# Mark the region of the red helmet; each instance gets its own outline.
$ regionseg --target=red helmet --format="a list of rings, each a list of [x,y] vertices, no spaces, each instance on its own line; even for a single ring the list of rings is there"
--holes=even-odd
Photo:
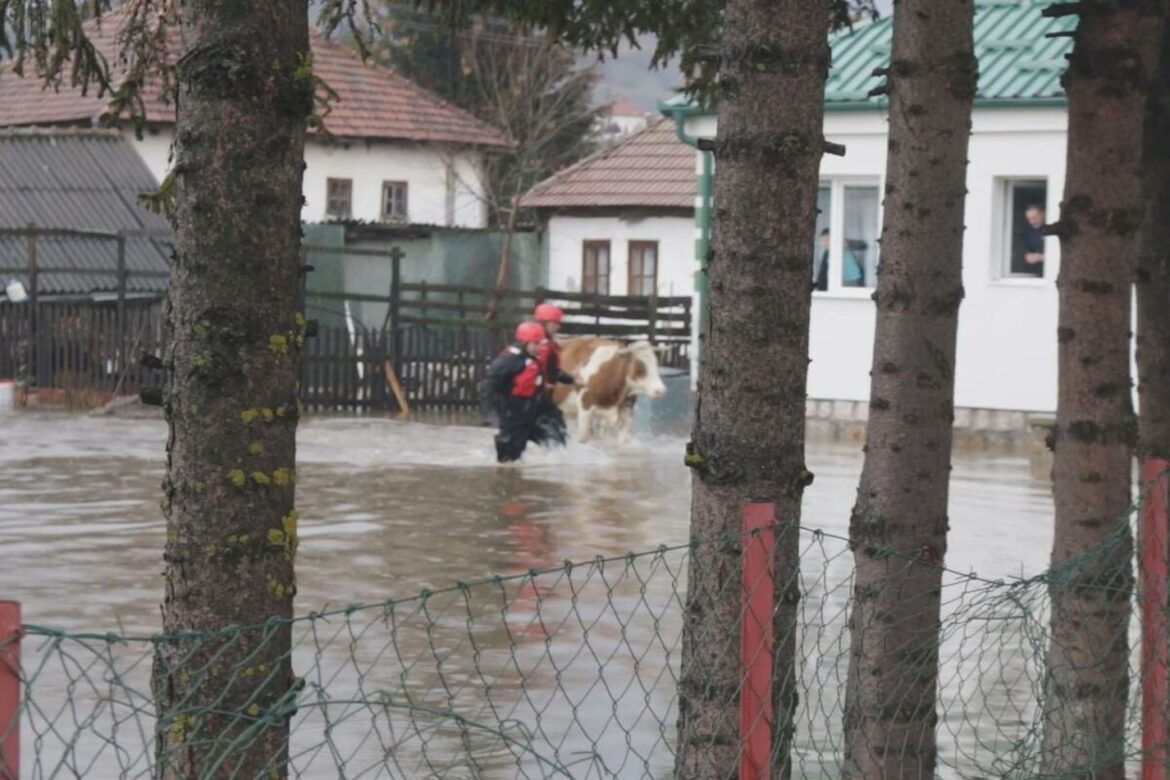
[[[524,322],[517,327],[515,334],[515,340],[522,343],[543,341],[546,337],[544,329],[539,323],[533,322]]]
[[[542,303],[535,308],[534,317],[537,321],[546,322],[554,322],[558,323],[562,322],[564,314],[563,310],[554,304]]]

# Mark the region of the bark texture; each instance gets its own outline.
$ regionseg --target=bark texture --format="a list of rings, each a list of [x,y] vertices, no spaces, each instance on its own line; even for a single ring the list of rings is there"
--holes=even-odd
[[[889,138],[880,265],[878,271],[876,328],[864,465],[849,530],[857,570],[850,619],[851,654],[844,715],[845,751],[843,778],[934,778],[937,758],[936,721],[941,579],[946,549],[958,309],[963,296],[962,265],[967,152],[977,67],[973,51],[973,0],[901,0],[893,19],[893,47],[886,85],[890,92]]]
[[[170,372],[163,399],[170,428],[163,506],[167,519],[164,632],[198,632],[195,638],[160,643],[153,681],[158,709],[158,776],[169,778],[221,777],[286,778],[288,724],[296,688],[289,659],[297,520],[294,503],[298,368],[305,321],[298,311],[303,159],[306,120],[314,106],[306,0],[187,0],[179,5],[183,55],[177,65],[178,91],[173,214],[176,240],[168,304],[169,347],[164,361]]]
[[[791,776],[790,751],[796,702],[794,630],[798,603],[798,527],[803,490],[812,479],[804,465],[804,424],[812,266],[811,241],[815,224],[817,179],[822,148],[823,92],[829,57],[824,0],[731,0],[726,6],[720,67],[718,133],[715,143],[714,242],[708,265],[710,305],[700,373],[699,404],[687,461],[694,473],[691,533],[699,542],[690,563],[679,697],[679,740],[675,777],[708,779],[736,777],[741,747],[738,734],[739,658],[741,511],[746,500],[776,502],[776,531],[772,751],[772,778]]]
[[[1132,459],[1137,430],[1131,395],[1130,356],[1131,300],[1138,230],[1142,216],[1140,164],[1145,91],[1158,35],[1156,3],[1149,0],[1090,0],[1079,4],[1080,17],[1065,82],[1070,107],[1066,185],[1057,232],[1061,239],[1061,267],[1057,283],[1059,295],[1058,407],[1054,438],[1055,533],[1049,589],[1052,611],[1040,773],[1046,777],[1086,777],[1121,780],[1124,776],[1126,698],[1129,683],[1127,630],[1133,581],[1130,520]]]
[[[1170,24],[1165,23],[1170,16],[1170,0],[1160,0],[1162,32],[1157,69],[1149,89],[1143,140],[1144,216],[1140,238],[1136,273],[1137,313],[1137,366],[1139,377],[1139,452],[1143,457],[1170,460]]]

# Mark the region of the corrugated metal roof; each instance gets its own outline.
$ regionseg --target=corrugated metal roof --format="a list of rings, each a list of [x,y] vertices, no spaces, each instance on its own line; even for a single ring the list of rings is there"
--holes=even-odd
[[[979,106],[995,105],[1062,104],[1065,98],[1060,79],[1067,67],[1066,55],[1072,50],[1072,40],[1067,37],[1047,38],[1047,33],[1071,31],[1077,23],[1073,17],[1045,18],[1041,13],[1051,0],[977,0],[974,21],[975,54],[979,62],[979,75],[975,104]],[[883,108],[888,105],[887,97],[870,98],[867,93],[883,81],[872,73],[875,69],[889,65],[893,16],[887,16],[831,35],[832,64],[826,84],[826,108],[832,110]],[[692,105],[684,96],[677,96],[661,104],[666,113]]]
[[[625,206],[669,208],[693,208],[695,193],[695,150],[676,139],[673,121],[660,118],[624,140],[602,150],[555,174],[532,188],[522,199],[523,206],[535,208],[601,207]]]
[[[0,131],[0,228],[23,228],[31,224],[44,228],[109,232],[128,231],[169,233],[167,220],[146,210],[137,201],[138,194],[156,189],[159,184],[127,141],[117,131],[60,129],[35,131],[19,130]],[[38,288],[42,294],[83,294],[116,289],[117,243],[113,240],[70,236],[37,238]],[[147,272],[155,276],[130,276],[127,288],[133,292],[164,292],[170,249],[164,240],[132,235],[126,241],[126,266],[130,271]],[[26,238],[0,235],[0,267],[24,267],[27,263]],[[94,273],[52,273],[54,268],[92,269]]]
[[[978,0],[974,21],[975,52],[979,62],[979,77],[975,104],[1004,102],[1061,101],[1065,95],[1059,81],[1067,66],[1065,55],[1071,51],[1072,41],[1068,37],[1046,38],[1047,33],[1069,31],[1075,27],[1074,17],[1047,18],[1041,15],[1050,0]],[[883,80],[873,75],[874,68],[889,65],[893,17],[887,17],[834,34],[831,38],[832,66],[826,85],[826,104],[885,105],[886,99],[868,98],[867,93]]]
[[[510,145],[505,133],[441,99],[386,67],[363,62],[353,48],[327,40],[314,30],[310,36],[315,71],[338,96],[324,122],[329,131],[340,137],[413,140],[495,147]],[[47,88],[34,76],[23,78],[13,75],[10,64],[0,65],[0,127],[77,123],[94,124],[107,113],[107,98],[98,99],[94,88],[85,96],[68,85],[68,77],[59,89]],[[86,31],[98,51],[116,68],[120,62],[118,36],[132,3],[127,3],[86,24]],[[148,81],[140,91],[147,121],[172,125],[175,117],[175,106],[166,100],[157,79]],[[180,46],[178,30],[169,30],[167,57],[176,62]]]

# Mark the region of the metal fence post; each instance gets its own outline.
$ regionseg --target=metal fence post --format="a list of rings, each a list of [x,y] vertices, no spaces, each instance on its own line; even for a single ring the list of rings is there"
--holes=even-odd
[[[1140,550],[1139,578],[1141,598],[1140,612],[1141,616],[1142,742],[1141,780],[1164,780],[1167,776],[1167,760],[1170,756],[1167,711],[1169,700],[1167,665],[1170,661],[1169,636],[1167,632],[1168,563],[1168,488],[1170,484],[1170,461],[1147,457],[1141,464],[1141,478],[1144,495],[1139,532]]]
[[[38,364],[37,335],[39,267],[37,253],[37,235],[35,223],[29,223],[27,227],[28,231],[26,239],[26,253],[27,271],[29,282],[28,297],[28,330],[29,336],[28,343],[27,370],[30,384],[40,385],[40,373]]]
[[[0,601],[0,780],[20,780],[20,705],[21,671],[20,658],[21,626],[21,604],[16,601]]]
[[[127,292],[126,237],[123,232],[119,232],[117,238],[117,293],[116,316],[116,329],[117,345],[115,353],[117,361],[117,376],[121,376],[130,362],[126,354],[126,296]]]
[[[648,302],[648,330],[649,340],[652,345],[657,344],[656,333],[656,324],[658,309],[658,303],[657,294],[655,290],[650,296]]]
[[[770,765],[772,746],[772,686],[774,641],[773,630],[773,613],[775,597],[772,567],[775,544],[775,504],[768,502],[749,502],[744,505],[742,513],[743,547],[741,562],[742,600],[740,643],[742,681],[740,699],[740,753],[739,780],[765,780],[770,777]]]
[[[393,247],[390,253],[391,263],[391,280],[389,310],[388,314],[391,331],[392,365],[396,375],[401,378],[402,368],[402,332],[400,307],[401,293],[401,261],[405,253],[398,247]]]

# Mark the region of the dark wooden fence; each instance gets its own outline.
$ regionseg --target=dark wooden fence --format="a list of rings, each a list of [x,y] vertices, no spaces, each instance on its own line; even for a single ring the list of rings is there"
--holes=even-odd
[[[161,305],[159,299],[128,299],[119,306],[115,301],[49,301],[0,304],[0,378],[19,378],[33,387],[72,391],[86,391],[99,395],[112,395],[137,392],[140,388],[162,382],[159,372],[143,367],[137,358],[142,351],[157,353],[163,345]]]
[[[519,290],[402,281],[397,253],[388,253],[391,276],[388,295],[307,292],[308,317],[317,309],[341,313],[347,301],[384,304],[388,316],[374,328],[351,319],[343,325],[323,325],[305,342],[301,387],[302,404],[312,411],[373,411],[398,409],[398,392],[412,408],[438,410],[474,409],[478,406],[478,388],[490,361],[509,341],[516,324],[530,317],[536,303],[548,301],[566,310],[565,336],[599,336],[629,341],[645,339],[663,348],[660,362],[667,367],[689,369],[691,298],[606,296],[543,289]],[[141,367],[140,353],[162,355],[164,346],[162,299],[127,295],[128,283],[135,275],[120,262],[115,270],[117,294],[104,299],[45,297],[34,287],[27,303],[0,302],[0,378],[18,378],[39,389],[86,390],[100,395],[131,394],[162,383],[161,372]],[[24,277],[36,285],[36,274]],[[87,274],[103,273],[87,267]]]
[[[608,296],[545,289],[521,290],[403,281],[397,258],[391,257],[391,278],[388,295],[308,292],[309,309],[339,310],[347,301],[386,305],[387,314],[381,330],[364,330],[355,324],[352,336],[345,327],[322,328],[317,343],[306,348],[302,401],[310,409],[392,409],[398,406],[389,380],[395,377],[412,409],[469,409],[478,406],[478,388],[489,362],[510,341],[515,325],[531,316],[536,303],[553,302],[566,310],[563,335],[607,337],[625,341],[646,340],[662,348],[659,362],[665,367],[689,369],[692,305],[690,297]]]

